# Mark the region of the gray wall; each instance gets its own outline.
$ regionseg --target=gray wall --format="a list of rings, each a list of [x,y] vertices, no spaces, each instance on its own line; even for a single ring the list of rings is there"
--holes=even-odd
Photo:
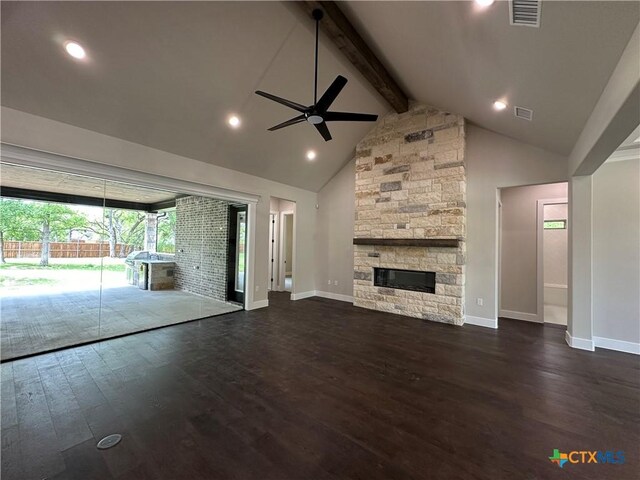
[[[501,189],[502,212],[501,263],[501,281],[500,310],[537,315],[537,201],[542,199],[567,198],[568,192],[568,187],[567,183],[552,184],[506,188]]]
[[[316,274],[316,290],[353,297],[353,276],[354,262],[353,245],[355,210],[355,160],[352,160],[335,175],[318,193],[318,212]]]
[[[470,124],[467,128],[467,147],[466,151],[467,175],[467,247],[466,284],[465,291],[467,316],[474,316],[492,320],[497,318],[496,292],[497,286],[497,188],[533,184],[567,181],[567,158],[532,146]],[[476,298],[483,298],[483,306],[477,305]]]
[[[228,229],[228,219],[229,203],[222,200],[193,196],[176,199],[176,251],[175,255],[176,269],[175,277],[176,288],[190,292],[224,301],[226,297]]]
[[[640,160],[623,161],[606,163],[597,170],[593,176],[593,312],[593,336],[640,343]]]

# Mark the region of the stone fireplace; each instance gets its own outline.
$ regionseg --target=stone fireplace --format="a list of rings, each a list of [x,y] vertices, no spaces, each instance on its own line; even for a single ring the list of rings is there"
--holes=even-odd
[[[421,105],[413,105],[408,112],[401,114],[388,114],[356,147],[356,174],[355,183],[356,211],[354,239],[354,304],[361,307],[459,325],[464,323],[464,287],[466,196],[465,155],[465,127],[464,118]],[[400,287],[376,286],[378,269],[394,269],[405,274],[397,273],[394,279],[418,279],[421,273],[435,273],[434,289],[403,288],[400,284],[388,283]]]

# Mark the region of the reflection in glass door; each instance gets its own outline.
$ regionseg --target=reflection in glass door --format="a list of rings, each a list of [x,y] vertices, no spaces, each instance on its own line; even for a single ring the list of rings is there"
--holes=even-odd
[[[243,304],[244,300],[245,282],[246,262],[245,258],[246,246],[247,206],[230,205],[229,210],[229,230],[228,253],[228,277],[227,300]]]

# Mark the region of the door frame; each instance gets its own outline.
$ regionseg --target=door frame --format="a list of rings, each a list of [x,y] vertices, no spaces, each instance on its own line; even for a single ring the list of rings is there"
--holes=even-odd
[[[569,207],[568,198],[555,198],[553,199],[541,199],[537,200],[536,234],[537,234],[536,240],[537,248],[536,258],[537,262],[536,269],[537,283],[537,322],[544,323],[544,250],[543,246],[544,240],[544,205],[565,204]],[[567,215],[566,224],[568,234],[571,226]]]

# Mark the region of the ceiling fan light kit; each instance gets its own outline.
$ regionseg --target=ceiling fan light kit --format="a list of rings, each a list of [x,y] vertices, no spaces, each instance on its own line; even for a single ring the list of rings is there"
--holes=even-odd
[[[314,104],[307,106],[261,91],[255,91],[256,94],[297,111],[300,115],[267,129],[273,131],[306,121],[314,126],[326,142],[332,139],[326,123],[333,121],[350,121],[373,122],[377,120],[377,115],[371,114],[344,112],[333,112],[327,111],[346,84],[348,80],[339,74],[318,101],[317,94],[319,23],[323,16],[322,10],[316,9],[311,13],[316,23],[315,48]]]

